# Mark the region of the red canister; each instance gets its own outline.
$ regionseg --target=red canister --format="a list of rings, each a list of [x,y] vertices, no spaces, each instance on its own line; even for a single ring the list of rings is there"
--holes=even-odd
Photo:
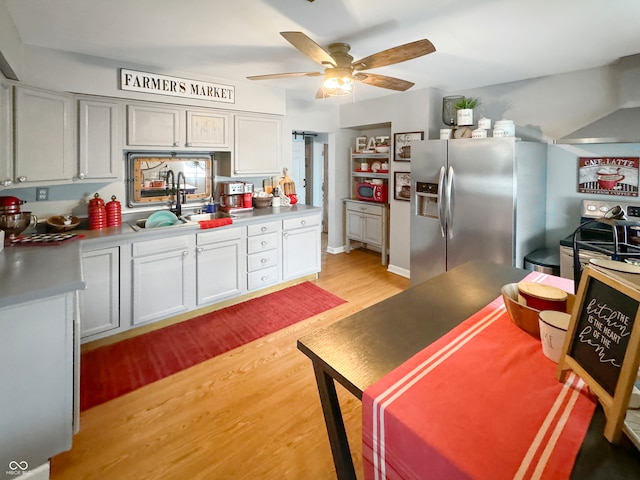
[[[107,225],[107,217],[105,204],[103,199],[100,198],[97,192],[89,203],[88,213],[89,221],[89,229],[92,230],[105,228]]]
[[[121,225],[122,221],[121,210],[121,203],[117,201],[115,195],[111,197],[111,201],[106,204],[106,223],[107,227],[117,226]]]

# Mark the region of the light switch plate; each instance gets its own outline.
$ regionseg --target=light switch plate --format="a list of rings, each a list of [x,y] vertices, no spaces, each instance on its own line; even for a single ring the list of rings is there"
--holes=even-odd
[[[44,201],[48,200],[49,194],[49,189],[46,187],[37,187],[36,197],[36,201]]]

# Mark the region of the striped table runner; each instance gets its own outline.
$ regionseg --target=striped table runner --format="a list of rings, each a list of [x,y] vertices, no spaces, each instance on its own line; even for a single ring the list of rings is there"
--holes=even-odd
[[[595,402],[582,380],[571,374],[564,385],[555,379],[555,364],[543,355],[540,342],[515,326],[506,312],[502,299],[500,296],[446,335],[413,357],[366,390],[363,395],[363,458],[366,479],[548,479],[559,480],[568,478],[595,408]],[[572,281],[535,272],[524,279],[556,286],[572,292]]]

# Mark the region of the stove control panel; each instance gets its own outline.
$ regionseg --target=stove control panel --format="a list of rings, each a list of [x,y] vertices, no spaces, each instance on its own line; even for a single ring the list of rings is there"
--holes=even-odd
[[[619,206],[625,213],[628,219],[633,219],[630,217],[634,217],[640,220],[640,204],[632,204],[620,202],[597,200],[582,200],[582,209],[581,216],[585,219],[590,219],[603,218],[611,210]]]

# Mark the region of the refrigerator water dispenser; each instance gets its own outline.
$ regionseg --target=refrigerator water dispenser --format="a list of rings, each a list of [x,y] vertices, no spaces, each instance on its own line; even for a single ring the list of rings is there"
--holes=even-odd
[[[438,219],[438,183],[416,182],[416,215]]]

